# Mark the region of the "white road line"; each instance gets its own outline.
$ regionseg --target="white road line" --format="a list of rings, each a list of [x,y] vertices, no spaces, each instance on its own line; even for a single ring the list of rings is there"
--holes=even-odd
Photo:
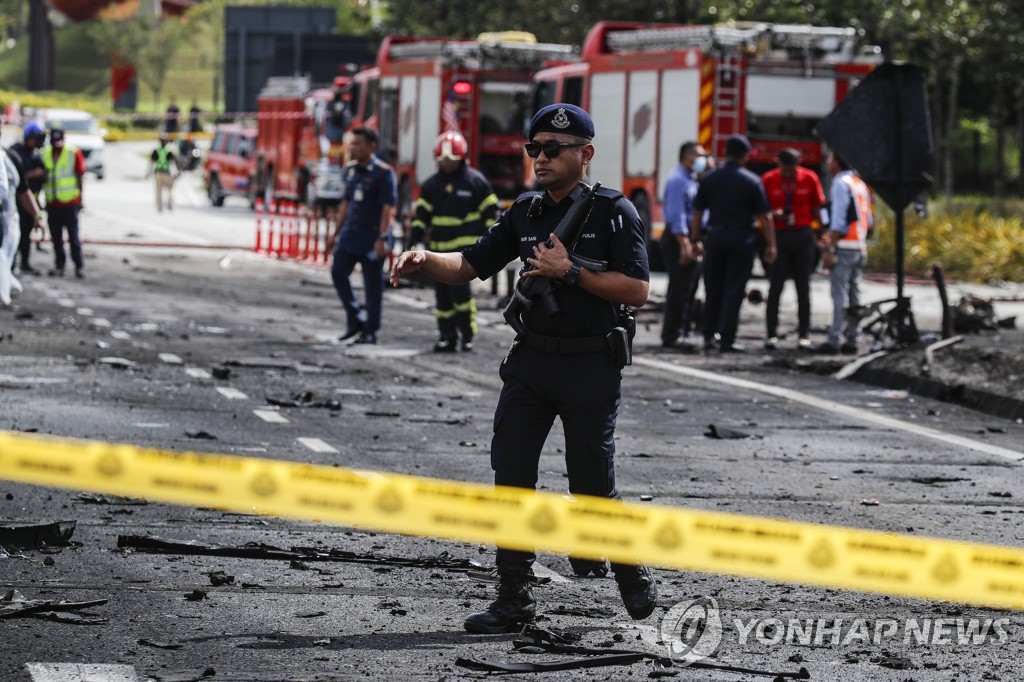
[[[229,387],[217,387],[216,389],[220,394],[226,398],[236,400],[245,400],[249,398],[245,393],[237,389]]]
[[[134,426],[140,428],[169,428],[169,423],[148,423],[144,422],[142,423],[135,423]]]
[[[301,437],[296,440],[304,446],[313,451],[319,453],[338,453],[339,451],[335,448],[319,438],[307,437]]]
[[[186,374],[193,378],[202,379],[208,379],[212,378],[210,373],[206,370],[201,368],[186,368],[185,370]]]
[[[534,562],[533,567],[534,574],[540,577],[546,577],[555,583],[568,583],[572,581],[562,575],[538,562]]]
[[[45,663],[34,662],[24,664],[33,682],[138,682],[139,678],[133,666],[129,665],[105,664],[57,663]]]
[[[181,357],[175,354],[171,353],[159,353],[158,358],[163,362],[167,364],[171,364],[178,365],[183,364]]]
[[[270,410],[253,410],[253,413],[258,417],[268,423],[290,423],[287,419],[278,412]]]
[[[869,412],[861,408],[847,405],[797,391],[706,371],[672,364],[646,358],[635,358],[634,363],[658,370],[767,394],[827,411],[890,428],[903,431],[949,444],[957,445],[1017,462],[1024,459],[1024,453],[936,430],[928,427]]]

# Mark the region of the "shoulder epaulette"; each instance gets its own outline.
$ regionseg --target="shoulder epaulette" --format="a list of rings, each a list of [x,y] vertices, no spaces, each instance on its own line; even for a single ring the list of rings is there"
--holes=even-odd
[[[375,161],[375,165],[384,169],[391,170],[392,166],[378,158]]]

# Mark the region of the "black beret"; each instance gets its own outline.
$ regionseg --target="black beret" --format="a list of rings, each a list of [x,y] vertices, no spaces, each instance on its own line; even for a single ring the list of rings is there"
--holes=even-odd
[[[751,151],[752,147],[747,137],[743,135],[731,135],[726,142],[726,152],[727,156],[741,156]]]
[[[556,103],[543,108],[536,113],[531,122],[527,139],[533,140],[536,134],[541,132],[562,133],[588,139],[593,139],[595,135],[594,123],[590,115],[580,107],[565,103]]]

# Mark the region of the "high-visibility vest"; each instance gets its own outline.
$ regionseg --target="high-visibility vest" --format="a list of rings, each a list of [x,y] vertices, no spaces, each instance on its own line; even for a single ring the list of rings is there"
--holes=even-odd
[[[169,173],[171,172],[170,163],[170,159],[173,152],[167,145],[163,145],[156,150],[157,158],[154,164],[154,169],[156,172]]]
[[[48,203],[54,201],[64,204],[69,204],[81,197],[75,168],[78,149],[66,144],[54,165],[52,146],[47,146],[42,153],[44,167],[49,174],[45,187],[45,195]]]
[[[851,196],[850,200],[856,211],[856,218],[849,223],[847,233],[836,244],[837,248],[860,250],[866,250],[866,243],[868,231],[872,224],[871,197],[870,191],[862,179],[852,173],[848,173],[840,179],[848,187]]]

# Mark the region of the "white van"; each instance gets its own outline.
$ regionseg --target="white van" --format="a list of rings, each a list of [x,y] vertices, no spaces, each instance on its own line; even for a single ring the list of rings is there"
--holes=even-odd
[[[54,109],[41,110],[37,114],[47,132],[55,128],[65,130],[65,143],[81,150],[85,159],[87,171],[95,174],[96,178],[102,180],[104,176],[104,154],[106,129],[100,128],[94,116],[86,111],[71,109]]]

